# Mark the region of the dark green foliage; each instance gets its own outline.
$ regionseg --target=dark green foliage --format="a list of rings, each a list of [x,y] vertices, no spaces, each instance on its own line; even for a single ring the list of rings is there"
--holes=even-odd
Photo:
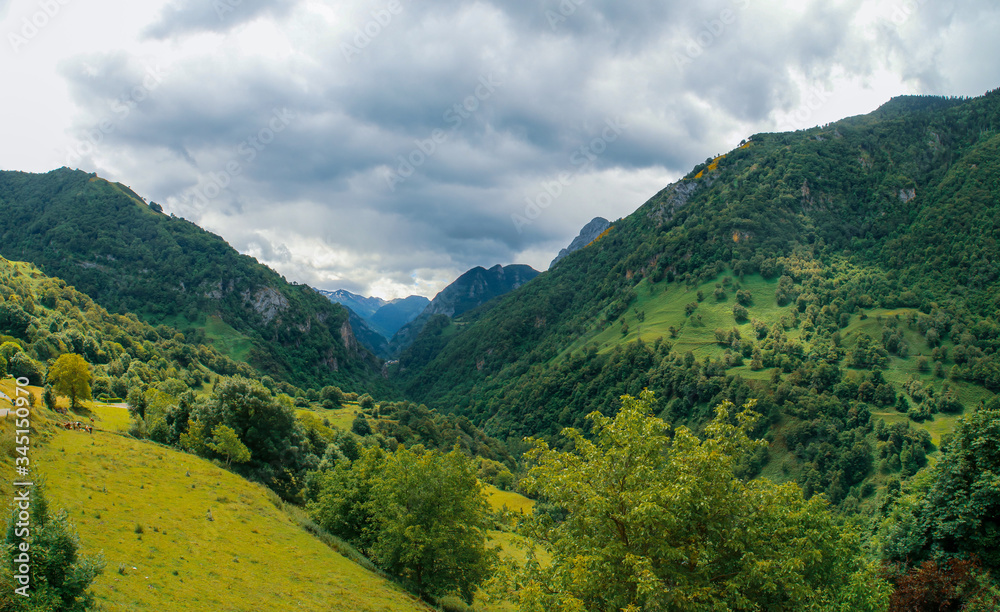
[[[477,586],[488,576],[494,555],[485,547],[489,511],[478,481],[475,463],[456,449],[446,454],[416,446],[412,451],[402,446],[390,455],[376,447],[365,450],[354,462],[340,461],[334,467],[312,474],[307,488],[308,508],[311,517],[321,526],[367,553],[383,569],[400,578],[405,585],[418,594],[435,598],[456,592],[470,603]]]
[[[352,423],[352,427],[351,429],[354,434],[361,436],[367,436],[372,434],[372,428],[363,414],[359,414]]]
[[[378,433],[388,440],[411,447],[419,444],[427,448],[445,451],[458,447],[466,454],[504,463],[511,467],[515,465],[515,460],[504,445],[496,439],[489,436],[481,429],[475,426],[468,417],[449,415],[429,410],[426,406],[404,401],[386,404],[379,411],[384,420],[380,420],[377,425]]]
[[[338,408],[343,405],[344,395],[341,389],[335,386],[327,386],[322,388],[319,395],[323,407],[330,410]]]
[[[934,329],[927,343],[954,346],[950,356],[938,355],[952,369],[951,377],[1000,390],[1000,324],[996,319],[1000,265],[990,248],[999,242],[1000,138],[982,127],[1000,124],[1000,92],[980,98],[857,117],[800,133],[755,135],[748,145],[718,160],[718,168],[666,188],[630,216],[617,222],[601,242],[570,255],[558,266],[492,306],[466,315],[459,325],[442,322],[417,351],[403,353],[400,370],[409,395],[434,407],[456,410],[500,435],[554,431],[578,423],[588,395],[614,402],[612,393],[637,393],[645,386],[654,387],[656,364],[637,363],[644,374],[610,375],[601,384],[573,374],[583,368],[600,371],[605,361],[566,355],[565,348],[593,330],[615,323],[642,281],[662,286],[665,269],[689,289],[716,277],[726,269],[777,279],[776,302],[790,308],[788,325],[800,329],[802,341],[828,348],[812,357],[862,370],[887,368],[891,360],[939,347],[913,345],[907,334]],[[866,320],[865,308],[918,308],[919,321],[887,321],[883,339],[841,331],[855,319]],[[779,336],[770,349],[762,347],[760,365],[791,373],[805,356],[800,345]],[[872,381],[854,399],[877,405],[891,405],[897,400],[889,384]],[[664,402],[688,405],[708,399],[684,387],[657,390]],[[692,300],[685,310],[694,326],[696,309],[718,307]],[[782,329],[756,328],[760,342]],[[558,380],[567,377],[582,384],[577,392]],[[671,359],[665,351],[655,361]]]
[[[0,608],[14,612],[83,612],[94,607],[94,598],[89,589],[94,579],[104,571],[104,559],[100,556],[85,556],[80,553],[80,541],[64,510],[51,515],[41,486],[32,489],[30,532],[26,537],[17,527],[17,509],[12,513],[0,553]],[[21,586],[12,576],[22,541],[29,544],[30,587],[28,597],[16,595],[14,589]]]
[[[909,505],[883,529],[882,540],[888,558],[913,563],[926,559],[977,558],[985,569],[995,572],[1000,571],[1000,499],[1000,410],[984,407],[967,416],[958,426],[946,447],[942,449],[944,454],[929,476],[930,480],[917,488]]]
[[[218,382],[210,398],[195,403],[190,410],[189,422],[198,422],[201,431],[196,434],[207,440],[218,424],[226,425],[234,430],[238,438],[250,451],[252,459],[234,469],[266,484],[287,499],[295,499],[299,492],[296,484],[307,471],[316,467],[325,448],[311,449],[301,425],[297,421],[293,409],[274,398],[269,390],[258,382],[240,376]],[[194,440],[195,448],[205,451]],[[207,455],[223,457],[208,451]]]
[[[200,334],[196,324],[208,315],[217,315],[252,342],[248,360],[261,370],[299,385],[348,384],[381,390],[381,363],[366,350],[357,346],[347,327],[348,311],[306,286],[287,283],[280,275],[230,247],[223,239],[179,218],[157,213],[126,187],[108,182],[93,175],[64,168],[42,175],[0,171],[0,254],[34,263],[49,275],[63,278],[112,312],[131,312],[154,324],[166,321],[190,326],[189,333]],[[0,303],[0,332],[23,337],[28,325],[23,305]],[[42,300],[54,305],[59,295],[43,294]]]

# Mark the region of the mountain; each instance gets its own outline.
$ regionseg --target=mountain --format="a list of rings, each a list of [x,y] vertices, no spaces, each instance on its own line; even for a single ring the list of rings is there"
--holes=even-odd
[[[596,410],[613,414],[621,395],[654,390],[664,419],[701,428],[719,403],[755,398],[772,446],[746,466],[751,475],[763,469],[800,483],[808,495],[824,491],[834,503],[870,504],[861,488],[901,469],[904,476],[918,470],[958,414],[994,397],[1000,386],[1000,263],[995,253],[1000,236],[1000,90],[975,99],[899,98],[873,113],[794,133],[754,135],[737,149],[699,165],[618,223],[596,244],[571,254],[532,282],[459,320],[435,319],[401,357],[399,381],[414,400],[464,415],[497,437],[554,436],[565,426],[586,427],[585,415]]]
[[[0,257],[0,307],[0,342],[5,348],[0,355],[0,371],[28,379],[31,384],[40,385],[45,379],[46,364],[65,352],[73,352],[85,358],[92,366],[92,389],[94,397],[124,398],[132,386],[167,385],[179,394],[188,389],[199,391],[212,377],[237,375],[259,377],[258,373],[245,363],[234,361],[213,348],[197,344],[195,338],[188,338],[165,326],[154,327],[132,316],[111,313],[61,279],[48,277],[30,263],[10,261]]]
[[[367,297],[355,294],[345,290],[341,290],[331,291],[318,289],[317,291],[333,302],[338,303],[352,310],[366,320],[370,319],[377,311],[388,303],[388,302],[380,298],[374,297]]]
[[[147,321],[205,335],[206,339],[234,358],[245,360],[272,376],[308,388],[330,384],[373,390],[384,387],[381,361],[357,343],[346,308],[336,305],[306,286],[289,283],[278,274],[250,257],[240,254],[218,236],[182,219],[160,213],[160,206],[147,203],[127,187],[81,171],[64,168],[44,174],[0,171],[0,256],[33,262],[47,274],[64,279],[114,313],[134,313]]]
[[[378,330],[387,338],[391,338],[405,325],[417,318],[431,302],[424,296],[410,296],[408,297],[394,300],[381,307],[370,317],[369,322],[374,329]]]
[[[550,269],[566,256],[587,246],[595,241],[608,231],[611,225],[609,221],[601,217],[597,217],[584,226],[580,233],[571,243],[567,248],[562,249],[549,265]]]
[[[505,267],[499,264],[488,270],[482,267],[477,267],[463,274],[459,278],[436,295],[416,319],[401,328],[392,340],[392,345],[396,351],[402,350],[410,345],[431,318],[436,316],[457,317],[494,299],[521,287],[539,275],[539,272],[526,265],[509,265]]]
[[[429,315],[442,314],[451,317],[459,316],[495,298],[517,289],[538,276],[539,272],[526,265],[513,265],[505,266],[497,265],[488,270],[478,266],[465,273],[439,293],[435,297],[422,313]]]
[[[400,328],[417,318],[431,301],[422,296],[411,296],[390,301],[375,297],[365,297],[343,290],[332,291],[316,290],[331,301],[345,306],[350,313],[349,322],[358,341],[373,354],[383,359],[389,359],[393,354],[390,340]]]
[[[385,360],[390,358],[392,354],[389,341],[384,334],[377,330],[367,321],[348,307],[349,316],[348,320],[354,335],[359,343],[372,353],[381,359]]]

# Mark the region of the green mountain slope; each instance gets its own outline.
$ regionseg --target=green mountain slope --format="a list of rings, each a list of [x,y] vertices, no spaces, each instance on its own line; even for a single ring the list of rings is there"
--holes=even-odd
[[[780,478],[798,478],[808,492],[827,491],[835,501],[864,497],[861,483],[917,467],[933,448],[935,414],[960,412],[1000,390],[1000,325],[997,321],[1000,225],[1000,157],[1000,91],[973,100],[896,99],[875,113],[796,133],[758,135],[731,153],[697,166],[685,179],[663,190],[595,243],[575,253],[521,289],[459,319],[431,324],[401,360],[401,378],[411,397],[440,408],[454,407],[497,436],[552,435],[566,425],[585,427],[584,414],[612,410],[619,394],[655,390],[665,417],[672,422],[704,423],[714,403],[759,398],[773,442],[771,466],[763,456],[752,469],[770,469]],[[892,414],[923,425],[878,433],[875,425],[897,422]]]
[[[331,303],[310,288],[287,283],[279,274],[234,250],[224,240],[184,220],[162,214],[122,184],[112,184],[91,174],[64,168],[43,175],[0,171],[0,254],[11,259],[29,261],[39,266],[47,275],[61,277],[110,310],[118,313],[132,312],[151,322],[204,331],[208,341],[220,340],[219,348],[226,350],[236,336],[250,347],[232,355],[245,358],[259,369],[300,386],[347,385],[362,388],[381,387],[381,363],[355,341],[345,309]],[[209,317],[219,317],[229,334],[212,334]]]
[[[132,387],[145,388],[149,385],[168,385],[179,390],[204,391],[216,377],[233,375],[256,376],[256,372],[247,364],[235,361],[211,347],[192,343],[176,330],[163,326],[154,327],[132,315],[112,314],[60,279],[49,278],[33,265],[0,258],[0,340],[5,348],[0,356],[0,368],[13,375],[26,377],[36,386],[45,380],[46,365],[63,353],[72,352],[83,356],[93,368],[91,385],[94,397],[124,398]]]

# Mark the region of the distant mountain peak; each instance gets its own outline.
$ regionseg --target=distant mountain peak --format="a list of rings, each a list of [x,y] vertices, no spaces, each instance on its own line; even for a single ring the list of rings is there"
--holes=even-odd
[[[558,262],[566,256],[587,246],[599,237],[610,228],[611,224],[608,220],[601,217],[596,217],[583,227],[580,233],[571,243],[567,248],[562,249],[556,257],[550,264],[550,270]]]
[[[439,293],[435,297],[417,318],[400,329],[392,342],[396,350],[401,350],[411,345],[429,319],[435,315],[444,315],[448,317],[457,317],[494,299],[519,288],[541,274],[528,265],[516,264],[505,266],[498,264],[488,269],[478,266],[463,274]]]

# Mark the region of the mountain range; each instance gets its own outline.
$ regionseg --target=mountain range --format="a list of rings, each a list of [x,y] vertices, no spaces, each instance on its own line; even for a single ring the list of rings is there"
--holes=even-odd
[[[367,330],[352,321],[357,336],[368,348],[378,355],[388,357],[389,340],[404,326],[418,317],[431,302],[423,296],[412,296],[392,300],[358,295],[345,290],[330,291],[326,290],[317,290],[331,301],[342,305],[349,309],[363,321]],[[381,338],[372,338],[370,332],[377,334]]]
[[[695,560],[710,538],[688,536],[716,520],[730,530],[754,523],[730,520],[749,495],[778,491],[768,507],[794,500],[810,511],[773,519],[789,543],[822,523],[823,540],[871,544],[870,566],[970,555],[996,571],[997,500],[988,478],[996,471],[996,412],[1000,404],[1000,89],[977,98],[900,97],[867,114],[796,132],[754,134],[727,154],[707,159],[621,220],[593,220],[543,274],[521,264],[472,269],[434,297],[392,302],[298,285],[232,248],[222,239],[147,202],[125,185],[66,167],[46,174],[0,173],[0,367],[32,385],[33,414],[62,423],[54,361],[69,352],[84,356],[96,396],[129,403],[131,413],[103,403],[94,414],[110,429],[96,437],[63,430],[43,450],[57,466],[127,466],[144,474],[181,449],[214,461],[183,468],[193,484],[173,488],[171,500],[196,500],[197,509],[169,513],[171,539],[210,523],[212,538],[248,501],[282,510],[303,529],[365,564],[357,545],[387,566],[402,555],[379,547],[438,528],[443,537],[508,523],[509,506],[486,518],[482,482],[512,487],[519,475],[530,490],[566,495],[562,501],[543,495],[535,514],[550,536],[576,526],[584,536],[607,531],[629,556],[628,530],[589,528],[607,519],[595,490],[624,499],[657,499],[627,518],[659,538],[665,518],[675,521],[673,490],[682,483],[693,500],[727,488],[744,493],[687,520],[662,565],[686,577]],[[59,477],[54,488],[88,530],[124,542],[167,542],[160,525],[133,525],[134,501],[118,490],[113,508],[95,505],[115,487],[87,490]],[[414,492],[453,492],[460,480],[471,491],[469,521],[443,528],[435,493],[417,514],[406,505]],[[271,495],[210,489],[221,484],[225,467],[271,488]],[[551,576],[572,576],[576,546],[585,536],[544,550],[554,558]],[[391,500],[395,519],[376,543],[364,541],[382,509],[375,500]],[[636,457],[692,477],[650,469],[664,479],[653,490],[631,463]],[[517,461],[527,438],[535,438],[534,470]],[[2,421],[5,454],[16,456],[12,425]],[[114,593],[135,566],[117,559]],[[160,565],[158,579],[181,576],[147,551],[141,556]],[[623,468],[626,480],[607,479],[596,490],[593,464],[602,476]],[[838,530],[843,523],[873,524],[874,535]],[[145,500],[158,479],[150,476],[133,495]],[[733,586],[766,600],[773,588]],[[737,434],[739,450],[730,455],[722,432]],[[433,466],[451,448],[449,472]],[[0,379],[9,397],[23,383]],[[392,593],[371,575],[368,590]],[[399,480],[430,465],[423,480]],[[620,462],[622,449],[643,451]],[[829,503],[848,520],[825,514]],[[227,548],[222,563],[240,560]],[[788,568],[806,564],[792,554]],[[733,405],[753,409],[737,417]],[[418,515],[430,522],[407,526]]]

